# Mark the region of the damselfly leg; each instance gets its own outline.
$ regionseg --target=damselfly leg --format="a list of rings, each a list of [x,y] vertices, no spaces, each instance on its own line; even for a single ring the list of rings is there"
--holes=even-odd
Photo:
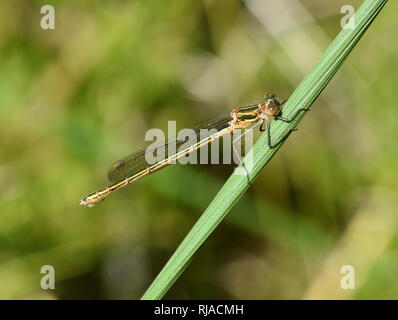
[[[267,144],[269,148],[274,148],[287,138],[293,131],[297,131],[297,129],[291,129],[276,141],[272,142],[271,139],[270,124],[268,119],[264,119],[264,121],[262,124],[260,128],[260,131],[266,131],[267,137]]]
[[[310,108],[301,108],[296,111],[290,116],[289,117],[275,116],[274,119],[283,121],[288,123],[295,119],[298,114],[302,112],[306,112],[310,111]]]
[[[288,123],[292,121],[296,118],[299,113],[309,111],[309,108],[301,108],[294,112],[291,116],[287,117],[283,117],[281,114],[283,106],[287,100],[280,103],[275,99],[275,95],[271,93],[267,93],[265,96],[265,104],[269,103],[271,100],[273,104],[268,107],[272,110],[276,110],[272,115],[275,120],[280,120]],[[260,127],[260,131],[266,131],[267,137],[267,144],[269,148],[274,148],[287,138],[292,132],[298,129],[291,129],[282,136],[276,141],[272,142],[270,129],[271,125],[268,117],[264,117],[262,123]]]
[[[252,183],[250,176],[249,170],[247,167],[245,162],[242,158],[241,154],[240,153],[237,149],[236,147],[236,143],[240,144],[239,145],[240,150],[241,148],[241,144],[240,142],[243,137],[250,132],[252,132],[257,126],[261,125],[261,121],[257,121],[255,124],[245,130],[244,133],[240,134],[239,136],[232,140],[232,149],[236,156],[238,161],[237,166],[241,164],[245,171],[248,183],[250,186]]]

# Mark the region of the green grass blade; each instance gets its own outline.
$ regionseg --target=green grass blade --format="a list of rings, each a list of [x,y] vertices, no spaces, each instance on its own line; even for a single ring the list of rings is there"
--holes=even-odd
[[[233,174],[227,181],[172,256],[145,293],[141,299],[160,299],[174,283],[189,263],[195,253],[223,219],[238,200],[249,187],[247,176]],[[329,82],[340,67],[345,59],[388,0],[365,0],[355,15],[355,25],[353,29],[342,30],[325,52],[316,66],[305,78],[290,97],[283,110],[285,116],[292,114],[297,110],[311,105]],[[263,168],[278,150],[281,145],[277,148],[269,149],[266,143],[266,137],[263,133],[246,158],[253,155],[253,169],[250,173],[250,180],[253,181]],[[289,130],[295,128],[304,115],[303,113],[290,123],[285,123],[281,121],[275,121],[272,126],[271,135],[276,140]]]

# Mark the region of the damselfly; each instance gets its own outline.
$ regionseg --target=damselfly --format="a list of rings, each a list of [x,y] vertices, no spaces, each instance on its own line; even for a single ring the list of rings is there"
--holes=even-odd
[[[271,142],[270,125],[272,118],[288,122],[292,121],[298,113],[308,109],[300,109],[295,112],[289,117],[282,117],[281,113],[284,102],[280,103],[272,93],[268,93],[263,102],[234,109],[227,115],[205,123],[193,130],[199,134],[200,129],[216,129],[216,133],[202,139],[188,147],[178,151],[178,146],[181,146],[184,141],[177,140],[166,142],[161,148],[169,148],[170,143],[174,143],[176,152],[167,156],[162,160],[150,165],[146,161],[146,155],[147,149],[135,153],[115,163],[108,172],[108,178],[112,185],[89,194],[80,201],[80,205],[87,207],[91,207],[100,202],[113,192],[139,179],[164,167],[214,141],[225,135],[232,133],[238,129],[249,129],[260,124],[260,131],[266,131],[268,147],[272,148],[276,146],[290,134],[290,131],[276,141]]]

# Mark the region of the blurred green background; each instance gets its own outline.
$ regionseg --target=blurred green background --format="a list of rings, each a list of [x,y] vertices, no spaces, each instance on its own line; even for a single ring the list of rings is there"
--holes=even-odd
[[[136,299],[141,296],[234,169],[231,165],[176,165],[160,171],[116,193],[95,208],[87,209],[79,206],[80,197],[107,185],[106,172],[113,162],[145,145],[145,131],[152,128],[167,129],[167,120],[176,120],[179,128],[190,127],[228,112],[234,107],[259,102],[266,91],[273,90],[282,100],[288,97],[340,30],[341,7],[349,3],[357,9],[362,1],[234,0],[58,1],[16,1],[0,2],[0,299]],[[396,30],[397,1],[390,1],[367,32],[301,124],[202,248],[166,296],[170,299],[398,299],[397,269],[398,227],[397,221],[398,179],[398,120],[396,108],[398,74]],[[52,3],[56,16],[56,30],[41,30],[40,7]],[[340,267],[351,264],[356,270],[356,290],[342,290]],[[53,265],[56,273],[56,290],[43,290],[40,286],[42,265]]]

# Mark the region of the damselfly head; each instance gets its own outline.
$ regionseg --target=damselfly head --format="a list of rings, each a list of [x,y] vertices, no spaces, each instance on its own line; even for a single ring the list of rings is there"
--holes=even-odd
[[[265,101],[259,104],[260,108],[260,111],[268,115],[274,116],[278,114],[280,112],[282,104],[276,99],[276,95],[270,92],[265,95]]]

